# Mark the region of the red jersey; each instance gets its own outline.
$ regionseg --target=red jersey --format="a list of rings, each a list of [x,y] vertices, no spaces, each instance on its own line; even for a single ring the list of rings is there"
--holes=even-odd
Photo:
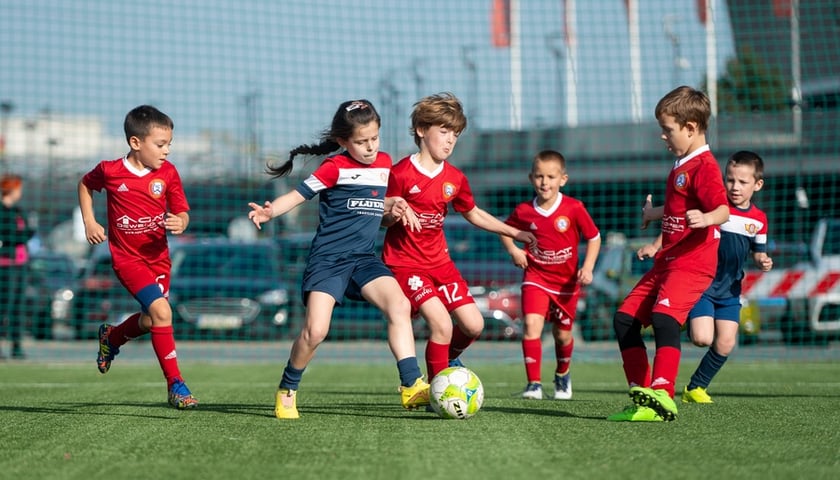
[[[399,221],[386,231],[383,252],[383,260],[386,265],[432,268],[451,261],[443,231],[444,220],[450,203],[456,212],[468,212],[476,206],[467,178],[460,170],[445,161],[434,171],[427,171],[418,164],[414,155],[403,159],[392,168],[386,196],[398,196],[404,198],[415,212],[422,227],[418,233],[406,229]]]
[[[582,239],[586,241],[599,238],[600,232],[582,202],[574,198],[560,194],[553,206],[546,210],[537,206],[536,199],[518,205],[505,222],[517,229],[530,232],[535,235],[537,242],[526,250],[529,266],[525,269],[523,283],[533,285],[553,293],[571,293],[578,290],[577,277],[579,244]]]
[[[170,162],[164,162],[158,170],[145,169],[138,170],[131,166],[124,157],[116,160],[102,161],[83,177],[82,181],[85,186],[94,191],[105,190],[107,197],[107,215],[109,246],[115,266],[140,259],[150,264],[168,256],[168,247],[166,233],[164,226],[167,210],[174,214],[187,212],[189,208],[178,172]]]
[[[693,209],[709,212],[722,205],[728,205],[720,167],[706,144],[677,162],[669,175],[666,186],[664,210],[661,226],[662,236],[662,248],[656,256],[655,268],[676,269],[686,269],[697,272],[715,274],[720,231],[717,225],[699,229],[689,229],[686,223],[686,211]]]

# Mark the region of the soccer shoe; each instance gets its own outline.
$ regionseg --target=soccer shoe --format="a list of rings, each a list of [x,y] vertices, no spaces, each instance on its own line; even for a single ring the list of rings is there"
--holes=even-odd
[[[465,367],[465,366],[460,359],[460,357],[449,360],[448,367]]]
[[[682,403],[690,403],[707,404],[714,403],[711,397],[707,393],[705,388],[699,386],[693,389],[689,390],[686,386],[682,395]]]
[[[524,390],[521,395],[522,398],[527,399],[539,400],[543,398],[543,392],[541,384],[538,382],[531,382],[526,385]]]
[[[634,422],[661,422],[665,420],[654,410],[652,408],[633,404],[627,407],[622,411],[607,417],[607,421],[614,421],[619,422],[623,421]]]
[[[677,408],[675,403],[666,390],[662,389],[653,389],[639,386],[635,386],[630,389],[629,394],[633,401],[636,405],[649,407],[656,411],[665,421],[672,421],[676,419],[677,413]]]
[[[572,385],[569,371],[564,375],[555,374],[554,383],[555,390],[554,395],[554,400],[568,400],[572,398]]]
[[[413,385],[408,387],[404,386],[400,386],[401,403],[403,408],[411,410],[423,406],[430,405],[429,384],[425,382],[422,378],[418,378]]]
[[[292,390],[283,388],[279,388],[276,393],[275,400],[275,416],[279,419],[299,419],[299,413],[296,407],[296,390]]]
[[[111,346],[109,339],[109,335],[113,327],[104,323],[99,328],[99,349],[97,357],[97,366],[99,371],[103,374],[107,373],[113,360],[118,353],[119,355],[119,347]]]
[[[180,410],[193,408],[198,405],[198,401],[192,394],[184,382],[177,379],[169,388],[168,395],[168,401],[170,405]]]

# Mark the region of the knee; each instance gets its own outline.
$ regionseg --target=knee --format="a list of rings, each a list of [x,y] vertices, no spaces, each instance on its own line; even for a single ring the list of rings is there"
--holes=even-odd
[[[383,311],[389,323],[397,323],[405,321],[410,321],[411,311],[411,305],[409,300],[403,296],[399,296],[390,300]]]
[[[665,346],[668,346],[680,349],[680,333],[681,326],[673,316],[660,313],[654,313],[651,318],[651,322],[654,332],[657,348]]]
[[[484,319],[480,312],[477,310],[464,318],[458,319],[457,326],[463,333],[469,337],[478,337],[482,332],[484,328]]]

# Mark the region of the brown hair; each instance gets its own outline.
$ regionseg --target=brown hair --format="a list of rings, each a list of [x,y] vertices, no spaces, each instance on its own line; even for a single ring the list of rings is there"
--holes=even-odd
[[[727,162],[727,167],[732,166],[741,165],[752,166],[754,169],[754,177],[756,181],[763,180],[764,163],[761,157],[757,154],[751,151],[742,150],[731,155]]]
[[[709,99],[703,92],[688,86],[681,86],[666,94],[657,104],[655,110],[655,116],[658,121],[664,115],[672,116],[680,127],[684,127],[689,122],[695,122],[698,128],[701,132],[705,132],[708,128],[708,124],[711,113],[711,107]]]
[[[456,96],[448,92],[443,92],[437,94],[426,96],[414,104],[414,109],[411,115],[411,131],[416,145],[420,147],[421,139],[417,132],[435,126],[439,126],[453,130],[458,135],[467,128],[467,120],[460,102]]]
[[[538,153],[534,158],[532,165],[532,172],[533,172],[538,162],[547,162],[554,161],[558,162],[561,168],[562,172],[566,172],[566,161],[563,155],[559,152],[552,150],[543,150]]]

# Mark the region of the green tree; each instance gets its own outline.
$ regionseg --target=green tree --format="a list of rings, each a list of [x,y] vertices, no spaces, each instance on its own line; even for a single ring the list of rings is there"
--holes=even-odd
[[[767,65],[750,47],[740,48],[737,56],[727,62],[726,69],[722,76],[718,79],[718,108],[721,113],[756,112],[761,111],[777,111],[790,108],[790,88],[786,79],[783,74]]]

